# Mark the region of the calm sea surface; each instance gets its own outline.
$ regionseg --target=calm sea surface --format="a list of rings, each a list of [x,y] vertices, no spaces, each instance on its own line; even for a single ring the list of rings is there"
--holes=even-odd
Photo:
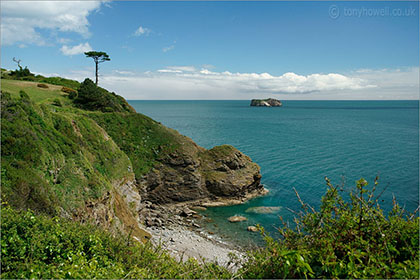
[[[378,173],[380,177],[380,188],[388,186],[382,197],[382,206],[389,211],[392,204],[392,194],[396,196],[398,202],[408,210],[413,211],[419,204],[419,101],[284,101],[282,108],[249,107],[249,101],[128,101],[136,110],[191,138],[200,145],[207,148],[223,144],[231,144],[249,156],[261,166],[262,182],[270,191],[269,195],[237,206],[211,208],[202,213],[213,220],[206,225],[210,230],[242,243],[259,241],[258,234],[248,233],[245,227],[259,223],[274,235],[280,223],[279,216],[292,223],[293,214],[288,209],[299,210],[300,206],[292,188],[296,188],[303,200],[317,208],[326,189],[324,176],[328,176],[335,185],[345,182],[345,188],[350,189],[356,180],[363,177],[371,183]],[[281,207],[277,213],[269,214],[258,214],[246,212],[248,208],[256,206],[276,206]],[[236,214],[249,218],[246,222],[231,224],[225,219]]]

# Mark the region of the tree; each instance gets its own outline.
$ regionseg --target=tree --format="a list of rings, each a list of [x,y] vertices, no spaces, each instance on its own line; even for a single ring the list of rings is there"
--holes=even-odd
[[[20,64],[21,60],[20,59],[18,60],[14,57],[13,56],[13,60],[16,64],[17,63],[18,66],[21,71],[22,68]]]
[[[107,53],[103,52],[93,51],[83,53],[88,57],[93,58],[96,68],[95,67],[96,86],[98,83],[98,64],[106,61],[110,61],[109,55]]]

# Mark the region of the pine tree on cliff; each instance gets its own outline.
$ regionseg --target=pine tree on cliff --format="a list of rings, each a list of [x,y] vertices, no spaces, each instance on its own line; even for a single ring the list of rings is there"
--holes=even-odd
[[[83,53],[88,57],[93,58],[96,67],[95,70],[95,75],[96,79],[95,82],[97,86],[98,84],[98,64],[106,61],[110,61],[109,55],[107,53],[103,52],[93,51]]]

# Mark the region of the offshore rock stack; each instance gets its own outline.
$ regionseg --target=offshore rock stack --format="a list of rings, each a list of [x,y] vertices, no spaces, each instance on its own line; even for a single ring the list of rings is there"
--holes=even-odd
[[[277,99],[270,98],[268,99],[252,99],[251,102],[250,106],[263,107],[281,107],[282,105],[281,101],[277,100]]]

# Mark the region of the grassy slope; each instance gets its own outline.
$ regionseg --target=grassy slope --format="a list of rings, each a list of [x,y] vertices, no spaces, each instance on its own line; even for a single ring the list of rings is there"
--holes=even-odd
[[[114,237],[100,229],[86,225],[51,217],[62,213],[62,209],[69,212],[81,207],[88,201],[93,201],[111,188],[112,182],[130,175],[130,170],[134,169],[136,176],[141,176],[152,167],[156,159],[173,150],[184,137],[141,114],[89,112],[75,108],[64,94],[60,92],[61,86],[48,85],[48,89],[39,88],[36,83],[24,81],[2,80],[2,200],[7,206],[2,205],[2,271],[1,278],[70,278],[124,278],[230,278],[231,274],[221,267],[211,264],[203,266],[192,260],[186,263],[178,263],[162,250],[147,245],[135,244],[122,235]],[[117,194],[114,210],[121,221],[128,217],[121,208],[123,203]],[[133,160],[134,164],[97,123],[104,127]],[[63,107],[51,105],[57,97],[61,99]],[[28,211],[14,211],[9,205],[16,209],[32,209]],[[19,94],[20,90],[24,90],[29,98]]]
[[[113,141],[108,140],[103,130],[91,119],[68,109],[49,105],[47,99],[40,100],[37,104],[29,100],[18,98],[7,99],[6,95],[2,97],[2,192],[10,203],[19,208],[30,208],[41,212],[56,213],[62,209],[69,212],[81,206],[87,201],[96,199],[102,196],[105,191],[110,189],[113,182],[118,181],[129,175],[128,168],[131,164],[128,158]],[[36,99],[43,93],[34,89],[28,93]]]
[[[3,79],[1,81],[1,87],[2,91],[10,93],[12,97],[16,98],[19,97],[19,91],[23,90],[30,96],[31,100],[37,103],[52,103],[54,99],[58,99],[57,98],[65,104],[70,105],[70,100],[66,96],[68,95],[61,91],[62,86],[48,84],[48,88],[44,89],[37,86],[39,84],[36,82],[24,81]]]

